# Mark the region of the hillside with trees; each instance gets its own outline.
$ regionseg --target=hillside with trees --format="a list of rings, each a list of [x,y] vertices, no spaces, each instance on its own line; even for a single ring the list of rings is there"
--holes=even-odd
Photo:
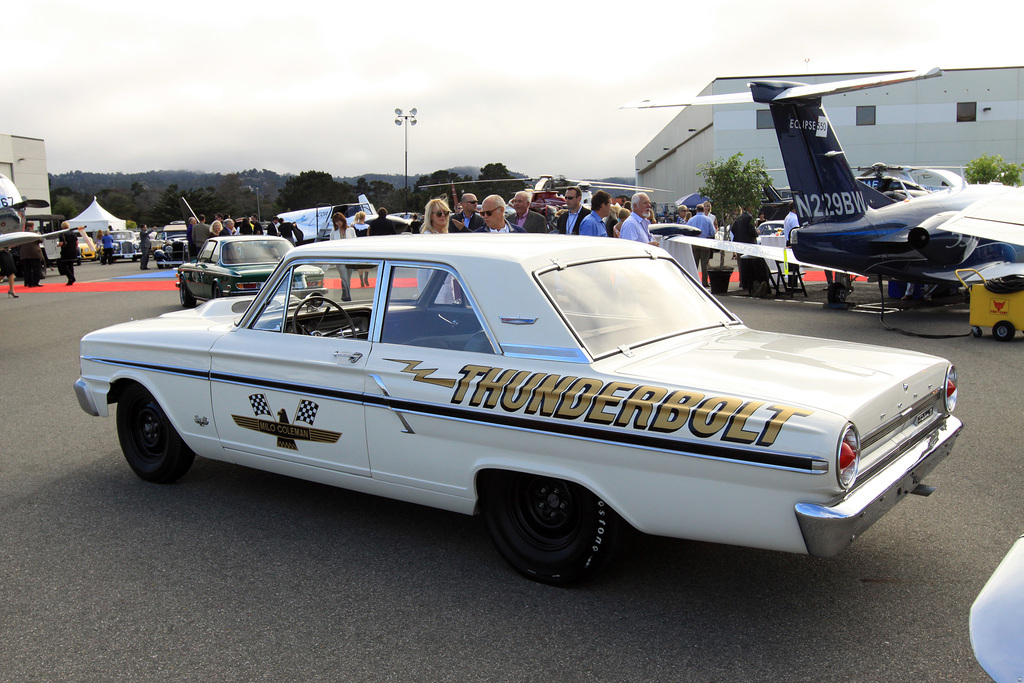
[[[524,186],[525,174],[510,171],[503,163],[491,163],[480,168],[464,166],[438,170],[426,175],[409,176],[407,197],[404,176],[392,174],[368,174],[350,177],[335,177],[324,171],[309,170],[296,175],[255,169],[223,174],[184,170],[165,170],[136,173],[93,173],[78,171],[49,175],[52,212],[69,217],[77,215],[96,198],[110,213],[142,224],[161,225],[182,218],[178,197],[184,197],[195,212],[209,217],[217,213],[235,216],[258,214],[264,220],[280,212],[308,208],[327,203],[334,204],[355,203],[359,194],[366,194],[375,205],[387,207],[391,212],[420,211],[429,199],[444,195],[451,201],[451,183],[479,180],[507,181],[456,186],[459,193],[473,192],[480,196],[495,193],[507,197]],[[622,178],[604,180],[623,182]]]

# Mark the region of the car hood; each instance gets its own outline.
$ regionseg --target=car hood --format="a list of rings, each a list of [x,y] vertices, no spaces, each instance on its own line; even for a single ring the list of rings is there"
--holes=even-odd
[[[643,357],[625,360],[616,368],[619,373],[653,382],[693,388],[706,393],[722,393],[757,400],[778,401],[819,411],[829,411],[856,421],[863,434],[944,385],[947,360],[919,353],[855,343],[756,331],[743,327],[693,334],[681,344],[666,342]]]

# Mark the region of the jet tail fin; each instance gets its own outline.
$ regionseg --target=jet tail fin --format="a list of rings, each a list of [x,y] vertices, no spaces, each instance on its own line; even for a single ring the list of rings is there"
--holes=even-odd
[[[794,87],[792,83],[780,82],[768,83],[751,84],[755,100],[768,102],[791,190],[802,225],[825,221],[853,221],[866,214],[868,204],[863,192],[864,186],[857,181],[818,97],[773,102],[769,96],[761,100],[758,90],[782,90]]]
[[[359,194],[358,199],[359,209],[368,215],[376,215],[376,210],[365,194]]]

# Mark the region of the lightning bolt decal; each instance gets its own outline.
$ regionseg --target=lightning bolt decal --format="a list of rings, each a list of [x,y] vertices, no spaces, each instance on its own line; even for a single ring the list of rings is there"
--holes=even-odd
[[[417,368],[423,362],[418,360],[384,359],[393,362],[405,364],[405,367],[399,371],[405,373],[414,375],[414,381],[427,383],[447,388],[453,388],[457,381],[455,378],[437,378],[429,376],[438,370],[435,368]]]

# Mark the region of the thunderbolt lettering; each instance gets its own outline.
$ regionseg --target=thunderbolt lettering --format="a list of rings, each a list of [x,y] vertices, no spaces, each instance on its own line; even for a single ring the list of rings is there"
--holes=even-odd
[[[663,387],[615,381],[607,382],[594,378],[557,375],[467,364],[459,372],[461,379],[453,380],[452,404],[503,410],[510,413],[534,414],[566,420],[582,418],[589,423],[662,433],[673,433],[683,429],[702,439],[716,438],[733,443],[771,447],[777,440],[785,424],[795,418],[811,416],[812,411],[784,405],[770,405],[728,396],[706,396],[699,392],[685,389],[671,391]]]

